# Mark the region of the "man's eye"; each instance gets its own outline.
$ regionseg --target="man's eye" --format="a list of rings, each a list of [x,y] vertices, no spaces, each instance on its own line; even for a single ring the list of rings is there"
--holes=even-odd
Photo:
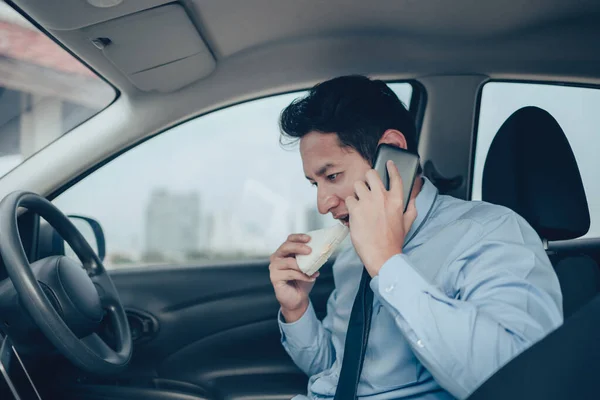
[[[334,174],[328,175],[327,178],[328,180],[334,182],[338,175],[338,173],[336,173]]]
[[[316,187],[317,187],[317,183],[315,182],[310,182],[311,186]]]

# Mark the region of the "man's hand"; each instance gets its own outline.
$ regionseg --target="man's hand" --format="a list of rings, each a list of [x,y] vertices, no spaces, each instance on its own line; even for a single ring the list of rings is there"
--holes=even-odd
[[[402,252],[405,237],[417,216],[414,200],[410,201],[406,213],[402,213],[404,209],[403,198],[403,185],[398,169],[392,161],[388,161],[387,168],[390,179],[390,190],[386,190],[377,172],[372,169],[366,173],[366,183],[361,181],[355,183],[355,195],[344,199],[350,216],[350,232],[352,241],[355,248],[371,277],[376,276],[384,263],[393,256]]]
[[[295,254],[310,254],[311,248],[305,244],[310,240],[310,236],[299,234],[293,234],[271,255],[269,268],[270,272],[270,278],[275,291],[276,297],[281,306],[281,310],[286,322],[290,323],[300,319],[308,307],[309,301],[308,295],[314,285],[318,272],[309,277],[300,270],[295,259]]]

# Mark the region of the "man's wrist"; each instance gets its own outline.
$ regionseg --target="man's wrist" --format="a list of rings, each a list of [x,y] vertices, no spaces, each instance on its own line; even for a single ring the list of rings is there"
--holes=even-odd
[[[384,265],[393,257],[397,255],[402,254],[401,250],[389,254],[388,256],[379,257],[371,261],[367,265],[367,263],[364,264],[372,278],[376,276]]]
[[[309,302],[307,301],[299,307],[292,309],[287,309],[282,306],[281,309],[281,313],[286,323],[293,323],[299,320],[306,312],[308,308]]]

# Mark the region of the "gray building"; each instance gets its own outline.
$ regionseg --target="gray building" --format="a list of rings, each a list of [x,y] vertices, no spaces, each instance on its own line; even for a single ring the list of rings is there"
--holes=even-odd
[[[196,192],[182,194],[174,193],[161,189],[152,191],[146,210],[145,251],[146,255],[152,255],[156,257],[174,261],[183,260],[190,254],[198,251],[200,239],[200,198]]]

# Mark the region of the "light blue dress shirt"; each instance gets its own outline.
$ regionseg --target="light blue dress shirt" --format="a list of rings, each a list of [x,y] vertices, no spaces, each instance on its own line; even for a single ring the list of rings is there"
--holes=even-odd
[[[374,292],[373,315],[363,369],[357,395],[371,400],[390,399],[440,399],[465,398],[502,365],[562,324],[562,297],[558,280],[537,234],[525,220],[507,208],[483,202],[466,201],[439,194],[433,184],[424,177],[424,185],[416,200],[418,216],[407,236],[402,254],[389,259],[370,283]],[[285,323],[280,313],[278,318],[284,347],[298,367],[309,376],[308,399],[326,399],[334,396],[339,376],[347,327],[352,306],[357,292],[363,266],[354,249],[350,246],[339,254],[333,266],[335,289],[328,300],[326,317],[319,321],[311,304],[303,316],[294,323]],[[294,399],[306,399],[302,394]]]

